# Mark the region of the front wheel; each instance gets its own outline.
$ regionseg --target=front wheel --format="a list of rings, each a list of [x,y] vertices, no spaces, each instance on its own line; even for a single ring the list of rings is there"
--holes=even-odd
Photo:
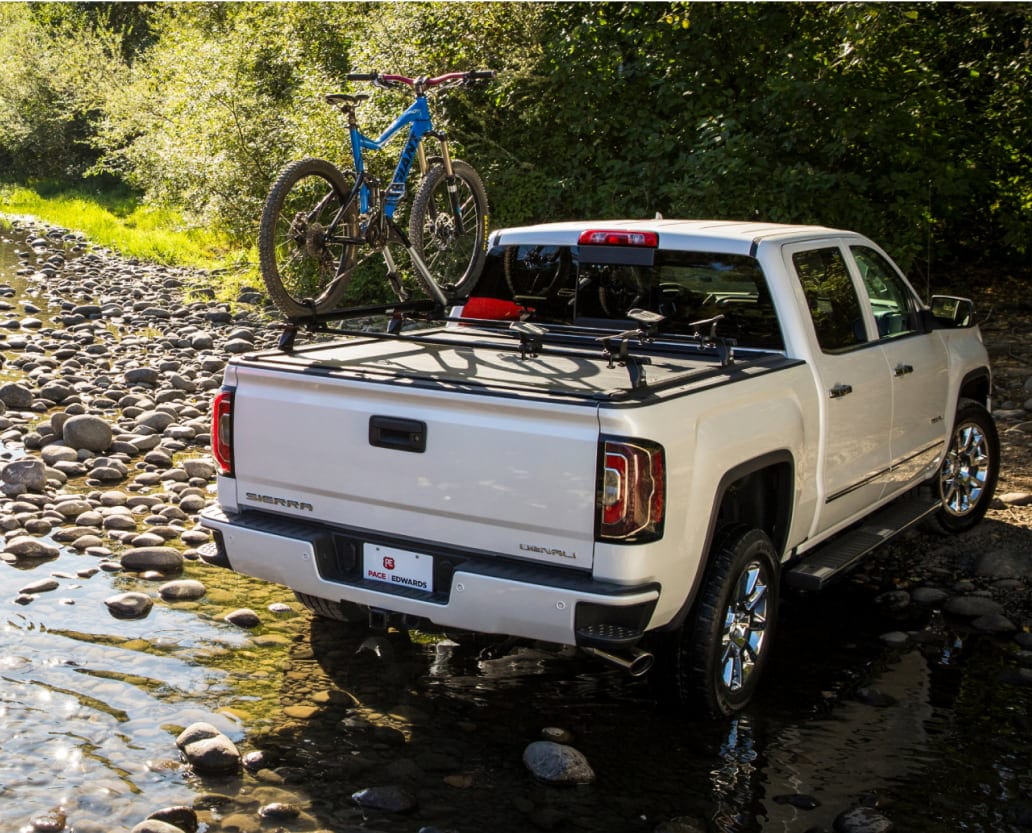
[[[421,182],[412,204],[409,227],[410,242],[436,281],[454,298],[466,296],[475,284],[483,267],[486,252],[489,211],[486,191],[479,175],[471,166],[460,160],[453,160],[454,177],[450,180],[441,164],[432,166]]]
[[[941,506],[931,518],[933,528],[944,533],[960,533],[972,528],[983,518],[991,503],[999,473],[1000,451],[998,434],[992,415],[975,400],[962,399],[959,403],[950,444],[939,470],[932,482],[933,489],[941,501]]]
[[[657,647],[657,668],[650,674],[661,698],[704,716],[718,717],[731,715],[745,708],[754,695],[763,670],[768,661],[777,617],[779,573],[777,553],[769,538],[763,531],[736,523],[721,530],[716,537],[693,610],[680,628],[661,637],[662,641]]]
[[[271,298],[282,313],[289,318],[299,318],[335,309],[346,291],[357,249],[358,215],[356,200],[352,198],[354,175],[343,173],[326,160],[308,158],[288,165],[281,173],[266,200],[262,214],[258,240],[261,275]]]

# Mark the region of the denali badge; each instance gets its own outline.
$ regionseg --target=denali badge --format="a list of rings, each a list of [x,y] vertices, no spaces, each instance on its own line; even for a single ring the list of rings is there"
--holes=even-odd
[[[291,500],[279,497],[248,492],[245,495],[246,500],[305,511],[313,512],[314,508],[312,504],[295,500]]]
[[[567,553],[564,549],[543,547],[538,545],[526,544],[521,543],[519,546],[520,550],[545,555],[576,559],[576,553]]]

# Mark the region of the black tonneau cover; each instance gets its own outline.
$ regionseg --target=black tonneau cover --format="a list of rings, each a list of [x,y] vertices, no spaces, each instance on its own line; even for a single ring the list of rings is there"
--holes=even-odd
[[[486,330],[466,324],[456,327],[442,327],[398,335],[377,334],[361,335],[330,343],[310,343],[287,352],[278,350],[247,354],[237,360],[243,363],[313,374],[356,377],[374,381],[449,388],[458,391],[507,393],[513,395],[591,401],[645,401],[662,392],[678,388],[697,389],[771,371],[796,364],[779,353],[748,353],[728,363],[712,350],[691,345],[656,342],[643,347],[631,340],[625,359],[607,355],[597,338],[566,339],[567,343],[546,342],[530,353],[515,332]],[[642,379],[636,383],[634,373],[641,373]]]

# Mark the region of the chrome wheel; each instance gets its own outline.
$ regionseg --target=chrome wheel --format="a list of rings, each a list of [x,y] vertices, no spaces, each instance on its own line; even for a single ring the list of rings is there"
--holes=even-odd
[[[985,494],[994,462],[988,436],[976,422],[965,422],[956,426],[951,445],[940,471],[940,485],[944,511],[955,517],[965,517],[979,506]]]
[[[779,557],[771,540],[764,531],[741,524],[727,524],[716,532],[705,570],[692,610],[679,629],[655,634],[650,642],[656,654],[656,667],[650,673],[652,687],[661,699],[688,707],[692,714],[716,717],[732,715],[747,707],[756,692],[768,661],[777,626],[779,574]]]
[[[769,594],[769,586],[764,573],[763,565],[755,561],[748,564],[739,577],[725,612],[721,642],[720,674],[723,685],[730,692],[741,691],[756,668],[766,640]]]

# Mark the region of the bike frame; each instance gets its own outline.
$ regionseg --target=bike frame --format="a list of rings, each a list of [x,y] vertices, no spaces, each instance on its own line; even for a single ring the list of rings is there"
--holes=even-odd
[[[407,127],[410,131],[401,153],[390,185],[386,191],[383,201],[383,215],[391,220],[405,194],[407,181],[413,161],[418,158],[421,170],[425,173],[426,163],[422,148],[422,139],[434,130],[426,97],[420,94],[411,105],[377,138],[373,139],[363,134],[357,126],[349,127],[353,160],[359,192],[359,207],[361,215],[367,215],[371,205],[370,189],[366,181],[364,161],[364,151],[381,151],[395,135]]]

